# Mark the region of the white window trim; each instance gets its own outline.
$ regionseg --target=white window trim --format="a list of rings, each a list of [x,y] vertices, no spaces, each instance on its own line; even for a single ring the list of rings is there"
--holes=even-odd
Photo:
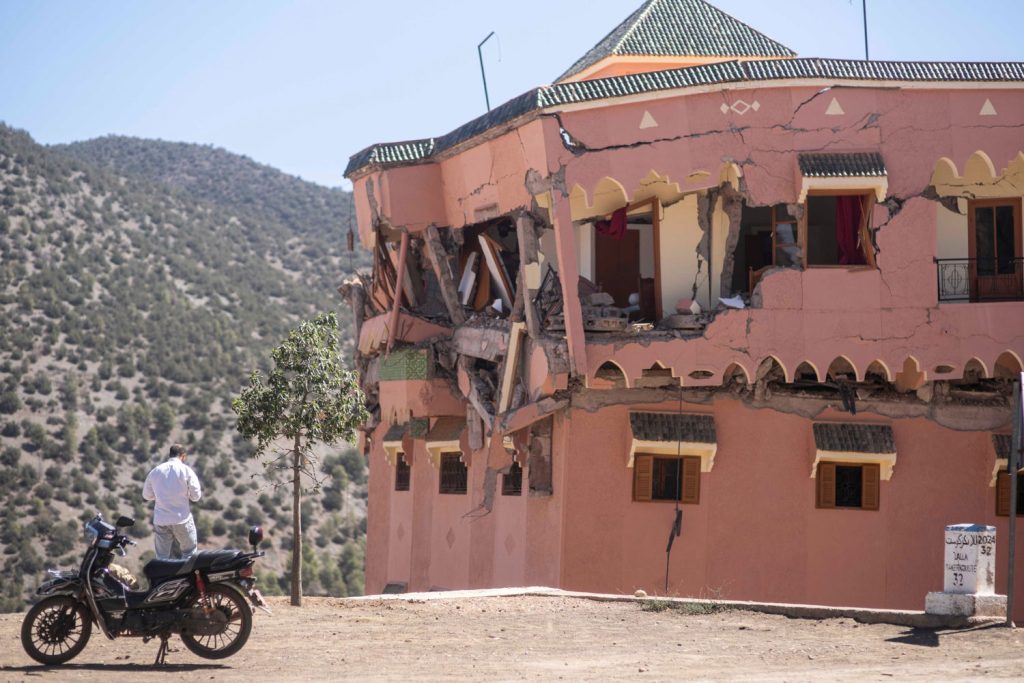
[[[458,452],[460,456],[460,460],[469,467],[469,463],[466,459],[465,455],[462,450],[459,439],[449,441],[430,441],[426,442],[426,448],[428,452],[428,459],[430,463],[435,469],[439,469],[441,460],[442,453],[453,453]]]
[[[897,453],[873,453],[830,451],[817,449],[811,471],[810,478],[815,480],[819,462],[833,462],[839,464],[849,464],[853,465],[876,464],[880,465],[880,480],[887,481],[891,479],[897,457]]]
[[[997,483],[998,475],[1000,473],[1006,472],[1008,468],[1008,459],[1004,458],[996,458],[989,486],[991,487],[995,487]],[[1024,473],[1024,467],[1018,468],[1018,474]]]
[[[812,177],[802,176],[802,182],[798,200],[798,204],[805,204],[809,191],[818,192],[860,190],[874,192],[878,203],[884,202],[888,189],[888,176],[864,176]]]
[[[717,451],[717,444],[700,442],[680,442],[648,441],[633,439],[631,446],[627,468],[633,468],[636,453],[640,453],[678,457],[696,456],[701,458],[701,472],[706,473],[712,470],[715,456]]]
[[[384,441],[382,444],[385,454],[385,458],[389,465],[393,466],[397,466],[397,460],[398,454],[404,454],[403,446],[401,440],[395,441]]]

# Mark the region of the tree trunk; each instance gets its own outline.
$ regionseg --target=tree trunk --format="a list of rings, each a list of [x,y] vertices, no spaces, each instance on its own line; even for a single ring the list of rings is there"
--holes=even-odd
[[[301,435],[296,435],[294,443],[293,456],[293,534],[291,580],[291,605],[298,607],[302,605],[302,539],[301,516]]]

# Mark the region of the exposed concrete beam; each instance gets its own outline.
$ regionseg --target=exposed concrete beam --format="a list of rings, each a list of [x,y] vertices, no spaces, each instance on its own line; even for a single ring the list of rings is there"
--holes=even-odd
[[[497,409],[498,414],[504,413],[508,410],[512,396],[512,389],[516,382],[520,354],[522,335],[525,330],[525,323],[515,322],[512,326],[509,335],[508,350],[504,362]]]
[[[393,345],[397,330],[398,318],[401,301],[401,286],[399,285],[396,290],[388,328],[389,332],[386,348],[386,352],[389,353]],[[401,238],[398,262],[397,267],[397,273],[400,274],[405,272],[409,238],[408,233],[403,232]]]
[[[721,197],[723,202],[722,209],[730,222],[725,245],[723,245],[724,255],[719,290],[721,295],[726,297],[734,295],[732,287],[735,262],[735,255],[740,236],[743,204],[743,197],[728,183],[722,186]]]
[[[466,398],[479,415],[483,422],[485,431],[489,433],[492,429],[494,422],[494,418],[484,405],[480,393],[479,386],[481,382],[475,375],[468,358],[464,356],[460,356],[458,362],[458,372],[465,377],[466,387],[464,394]],[[460,390],[463,381],[462,377],[460,377]]]
[[[576,255],[575,236],[569,203],[566,198],[557,198],[552,192],[554,226],[559,275],[562,291],[564,321],[571,371],[578,376],[585,376],[588,371],[586,355],[586,344],[578,286],[579,274]]]
[[[501,433],[511,433],[527,427],[540,420],[569,406],[569,399],[546,398],[539,401],[528,404],[503,416],[500,422]]]
[[[483,448],[484,444],[484,427],[483,422],[475,407],[471,404],[467,404],[466,418],[467,422],[468,441],[469,447],[473,450],[479,450]]]
[[[520,288],[522,292],[527,328],[529,336],[536,339],[541,335],[540,323],[534,302],[541,283],[541,265],[539,261],[539,247],[533,217],[524,212],[518,215],[516,219],[516,228],[520,259]]]
[[[359,341],[365,316],[366,301],[367,293],[358,278],[352,278],[345,281],[338,289],[339,294],[348,302],[353,312],[354,338],[356,342],[353,346],[353,362],[357,359],[359,352]]]
[[[459,327],[454,332],[452,341],[453,347],[459,354],[494,362],[505,356],[509,341],[509,334],[501,329],[466,327]]]
[[[424,245],[439,285],[442,297],[450,318],[455,325],[462,325],[465,321],[465,314],[458,297],[458,293],[454,280],[448,255],[441,242],[437,227],[429,224],[424,233]]]

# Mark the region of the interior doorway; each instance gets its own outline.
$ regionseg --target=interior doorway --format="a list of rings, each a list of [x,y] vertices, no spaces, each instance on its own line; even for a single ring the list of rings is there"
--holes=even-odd
[[[615,305],[628,311],[631,321],[656,321],[661,315],[658,287],[659,275],[658,257],[659,223],[656,201],[652,199],[619,209],[608,220],[596,222],[594,226],[594,281],[599,288],[612,296]]]

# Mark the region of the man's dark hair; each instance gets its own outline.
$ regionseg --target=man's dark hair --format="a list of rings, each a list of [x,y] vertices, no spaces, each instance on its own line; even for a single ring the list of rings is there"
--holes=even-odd
[[[173,444],[170,448],[170,457],[179,457],[188,454],[184,446],[180,444]]]

